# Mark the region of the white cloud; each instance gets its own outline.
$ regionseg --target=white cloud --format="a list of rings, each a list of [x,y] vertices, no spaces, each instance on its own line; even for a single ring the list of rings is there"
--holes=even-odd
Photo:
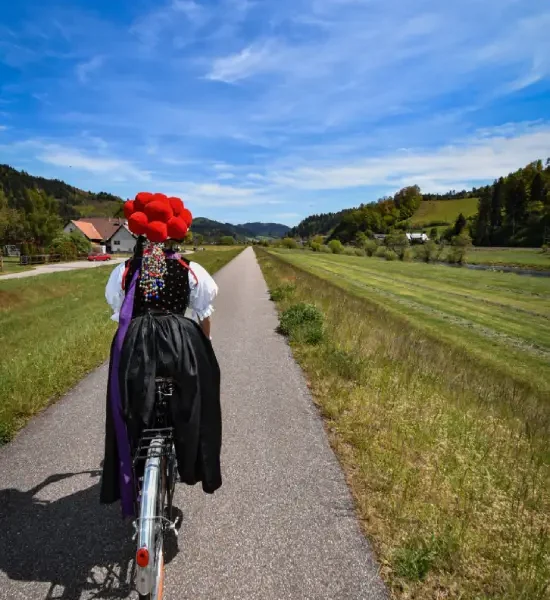
[[[418,184],[426,192],[439,192],[468,187],[476,182],[488,182],[532,161],[546,158],[550,153],[550,123],[531,125],[522,123],[516,125],[510,124],[490,130],[483,130],[475,137],[428,151],[416,150],[400,151],[373,158],[357,159],[351,162],[336,164],[312,164],[293,169],[270,173],[270,179],[273,184],[289,189],[308,190],[331,190],[371,186],[397,188],[405,185]]]
[[[103,65],[105,60],[103,56],[95,56],[90,59],[77,65],[76,69],[76,73],[80,83],[84,84],[88,82],[91,75],[96,71]]]
[[[78,149],[54,144],[45,144],[38,142],[29,142],[29,145],[36,147],[38,151],[35,157],[42,162],[60,167],[84,171],[94,174],[103,176],[113,181],[150,181],[151,177],[149,172],[138,169],[132,162],[122,159],[104,156],[93,156],[85,153]]]
[[[273,43],[266,41],[262,43],[249,46],[237,53],[224,57],[215,60],[209,73],[206,78],[214,81],[218,81],[228,83],[233,83],[265,71],[270,65],[274,66],[277,62],[277,58],[275,57]]]

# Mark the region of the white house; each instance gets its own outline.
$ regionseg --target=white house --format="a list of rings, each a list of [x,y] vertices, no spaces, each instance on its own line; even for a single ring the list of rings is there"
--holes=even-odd
[[[72,220],[65,226],[64,231],[67,233],[77,231],[93,243],[100,244],[105,251],[110,253],[115,252],[132,252],[136,242],[136,237],[129,231],[126,220],[118,218],[105,218],[96,217],[92,218],[82,218],[78,220]]]
[[[130,231],[127,225],[123,223],[106,243],[109,252],[133,252],[136,242],[136,238]]]
[[[411,244],[414,243],[424,243],[428,241],[429,241],[429,237],[424,233],[406,233],[406,236],[408,240]]]

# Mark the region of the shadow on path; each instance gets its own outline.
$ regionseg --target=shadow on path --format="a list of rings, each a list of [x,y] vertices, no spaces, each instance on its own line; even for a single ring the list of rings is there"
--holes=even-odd
[[[112,506],[100,506],[99,501],[99,481],[90,487],[53,501],[42,501],[35,496],[47,486],[78,475],[89,475],[94,479],[99,477],[100,471],[89,471],[82,473],[68,473],[51,476],[31,490],[24,492],[14,489],[0,489],[0,533],[5,542],[0,545],[0,568],[11,580],[31,582],[46,582],[51,585],[43,600],[122,599],[130,597],[131,590],[133,555],[136,549],[132,540],[133,529],[130,522],[121,520],[119,503]]]

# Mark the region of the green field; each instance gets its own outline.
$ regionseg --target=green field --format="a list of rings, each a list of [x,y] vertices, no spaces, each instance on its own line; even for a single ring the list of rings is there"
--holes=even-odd
[[[550,457],[547,444],[550,431],[550,279],[469,270],[429,264],[389,262],[373,258],[327,255],[298,251],[258,251],[259,260],[280,311],[303,301],[318,306],[325,318],[325,334],[317,346],[292,341],[293,352],[303,368],[353,492],[361,524],[374,547],[392,598],[423,600],[441,599],[530,600],[547,598],[550,575]]]
[[[550,252],[543,253],[540,249],[526,248],[485,248],[480,247],[469,250],[467,257],[467,262],[471,264],[479,264],[497,266],[509,266],[529,269],[550,271]]]
[[[5,274],[19,272],[32,269],[32,267],[24,266],[19,265],[19,258],[15,257],[4,257],[2,263],[2,267],[0,270],[0,277]]]
[[[417,228],[428,227],[431,222],[445,222],[449,224],[453,224],[461,212],[467,218],[474,215],[477,211],[478,205],[478,198],[465,198],[467,199],[453,200],[423,201],[420,206],[411,219],[411,224]]]
[[[0,282],[0,345],[2,356],[0,365],[0,443],[8,441],[19,428],[33,415],[62,395],[90,371],[106,360],[116,324],[110,320],[111,312],[105,301],[104,290],[107,279],[113,267],[109,266]],[[241,249],[202,251],[189,257],[206,267],[209,272],[214,273],[236,256]]]

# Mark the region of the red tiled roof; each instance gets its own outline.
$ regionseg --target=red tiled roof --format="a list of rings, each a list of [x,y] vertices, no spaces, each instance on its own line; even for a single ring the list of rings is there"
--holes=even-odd
[[[79,220],[77,221],[73,221],[73,224],[89,239],[93,241],[102,241],[102,236],[92,224]]]
[[[100,238],[105,241],[111,238],[114,233],[125,223],[125,219],[122,218],[89,217],[91,218],[82,218],[74,223],[82,223],[82,222],[91,224],[100,235]]]
[[[89,239],[93,241],[108,241],[118,230],[121,226],[126,224],[126,219],[93,217],[91,218],[82,218],[78,220],[73,220],[72,223]]]

